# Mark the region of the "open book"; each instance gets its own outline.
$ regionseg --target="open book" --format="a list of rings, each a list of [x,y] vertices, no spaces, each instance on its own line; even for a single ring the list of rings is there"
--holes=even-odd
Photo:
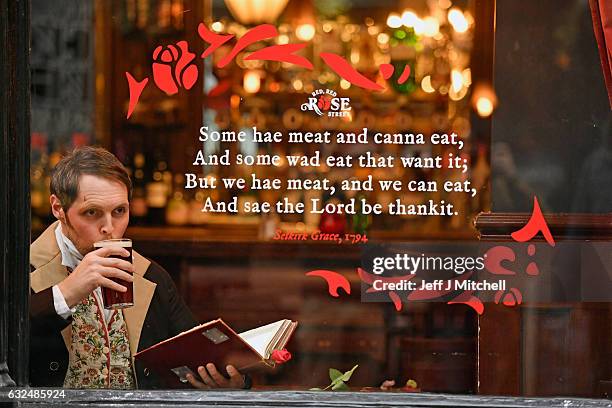
[[[283,349],[289,340],[298,323],[285,319],[246,331],[238,334],[219,318],[195,327],[176,336],[163,341],[135,354],[134,358],[142,363],[144,367],[158,374],[165,386],[174,387],[186,382],[186,374],[191,373],[198,379],[197,366],[204,366],[208,363],[213,363],[221,373],[226,374],[225,367],[229,364],[233,365],[243,373],[263,365],[274,366],[274,362],[271,358],[273,351]]]

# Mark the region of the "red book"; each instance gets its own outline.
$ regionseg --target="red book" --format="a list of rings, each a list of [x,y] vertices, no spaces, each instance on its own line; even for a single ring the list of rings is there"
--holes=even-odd
[[[273,350],[282,350],[289,340],[298,323],[285,319],[238,334],[219,318],[195,327],[176,336],[163,341],[135,354],[134,358],[142,362],[145,367],[159,375],[164,385],[173,388],[178,387],[187,382],[186,374],[193,373],[197,380],[197,366],[204,366],[208,363],[213,363],[221,373],[226,374],[225,367],[229,364],[233,365],[241,372],[247,372],[259,367],[268,366],[272,367],[276,364],[271,358]]]

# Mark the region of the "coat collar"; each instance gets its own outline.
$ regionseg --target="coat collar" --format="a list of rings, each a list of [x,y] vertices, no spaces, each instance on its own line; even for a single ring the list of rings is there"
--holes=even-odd
[[[30,263],[35,269],[30,275],[30,281],[31,289],[36,293],[51,287],[62,281],[68,274],[66,267],[61,264],[61,253],[55,237],[55,229],[59,221],[56,221],[43,232],[30,246]],[[131,352],[133,356],[137,351],[142,329],[147,312],[157,284],[147,280],[144,276],[151,262],[133,250],[133,259],[135,268],[134,281],[134,306],[123,310],[124,317],[127,328]],[[62,331],[66,345],[70,348],[70,325]]]

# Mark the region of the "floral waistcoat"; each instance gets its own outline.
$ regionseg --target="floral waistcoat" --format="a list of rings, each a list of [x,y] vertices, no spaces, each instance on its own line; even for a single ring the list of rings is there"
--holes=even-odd
[[[71,335],[71,348],[69,352],[69,364],[64,383],[64,387],[71,388],[97,388],[130,389],[135,388],[135,383],[126,325],[121,310],[114,310],[107,324],[105,323],[102,310],[93,292],[76,306],[76,311],[72,314]]]

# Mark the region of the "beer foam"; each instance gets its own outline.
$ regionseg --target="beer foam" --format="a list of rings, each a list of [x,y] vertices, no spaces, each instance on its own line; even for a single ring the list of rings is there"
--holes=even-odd
[[[95,242],[94,245],[95,248],[112,247],[132,248],[132,241],[129,239],[108,239],[110,240],[106,240]]]

